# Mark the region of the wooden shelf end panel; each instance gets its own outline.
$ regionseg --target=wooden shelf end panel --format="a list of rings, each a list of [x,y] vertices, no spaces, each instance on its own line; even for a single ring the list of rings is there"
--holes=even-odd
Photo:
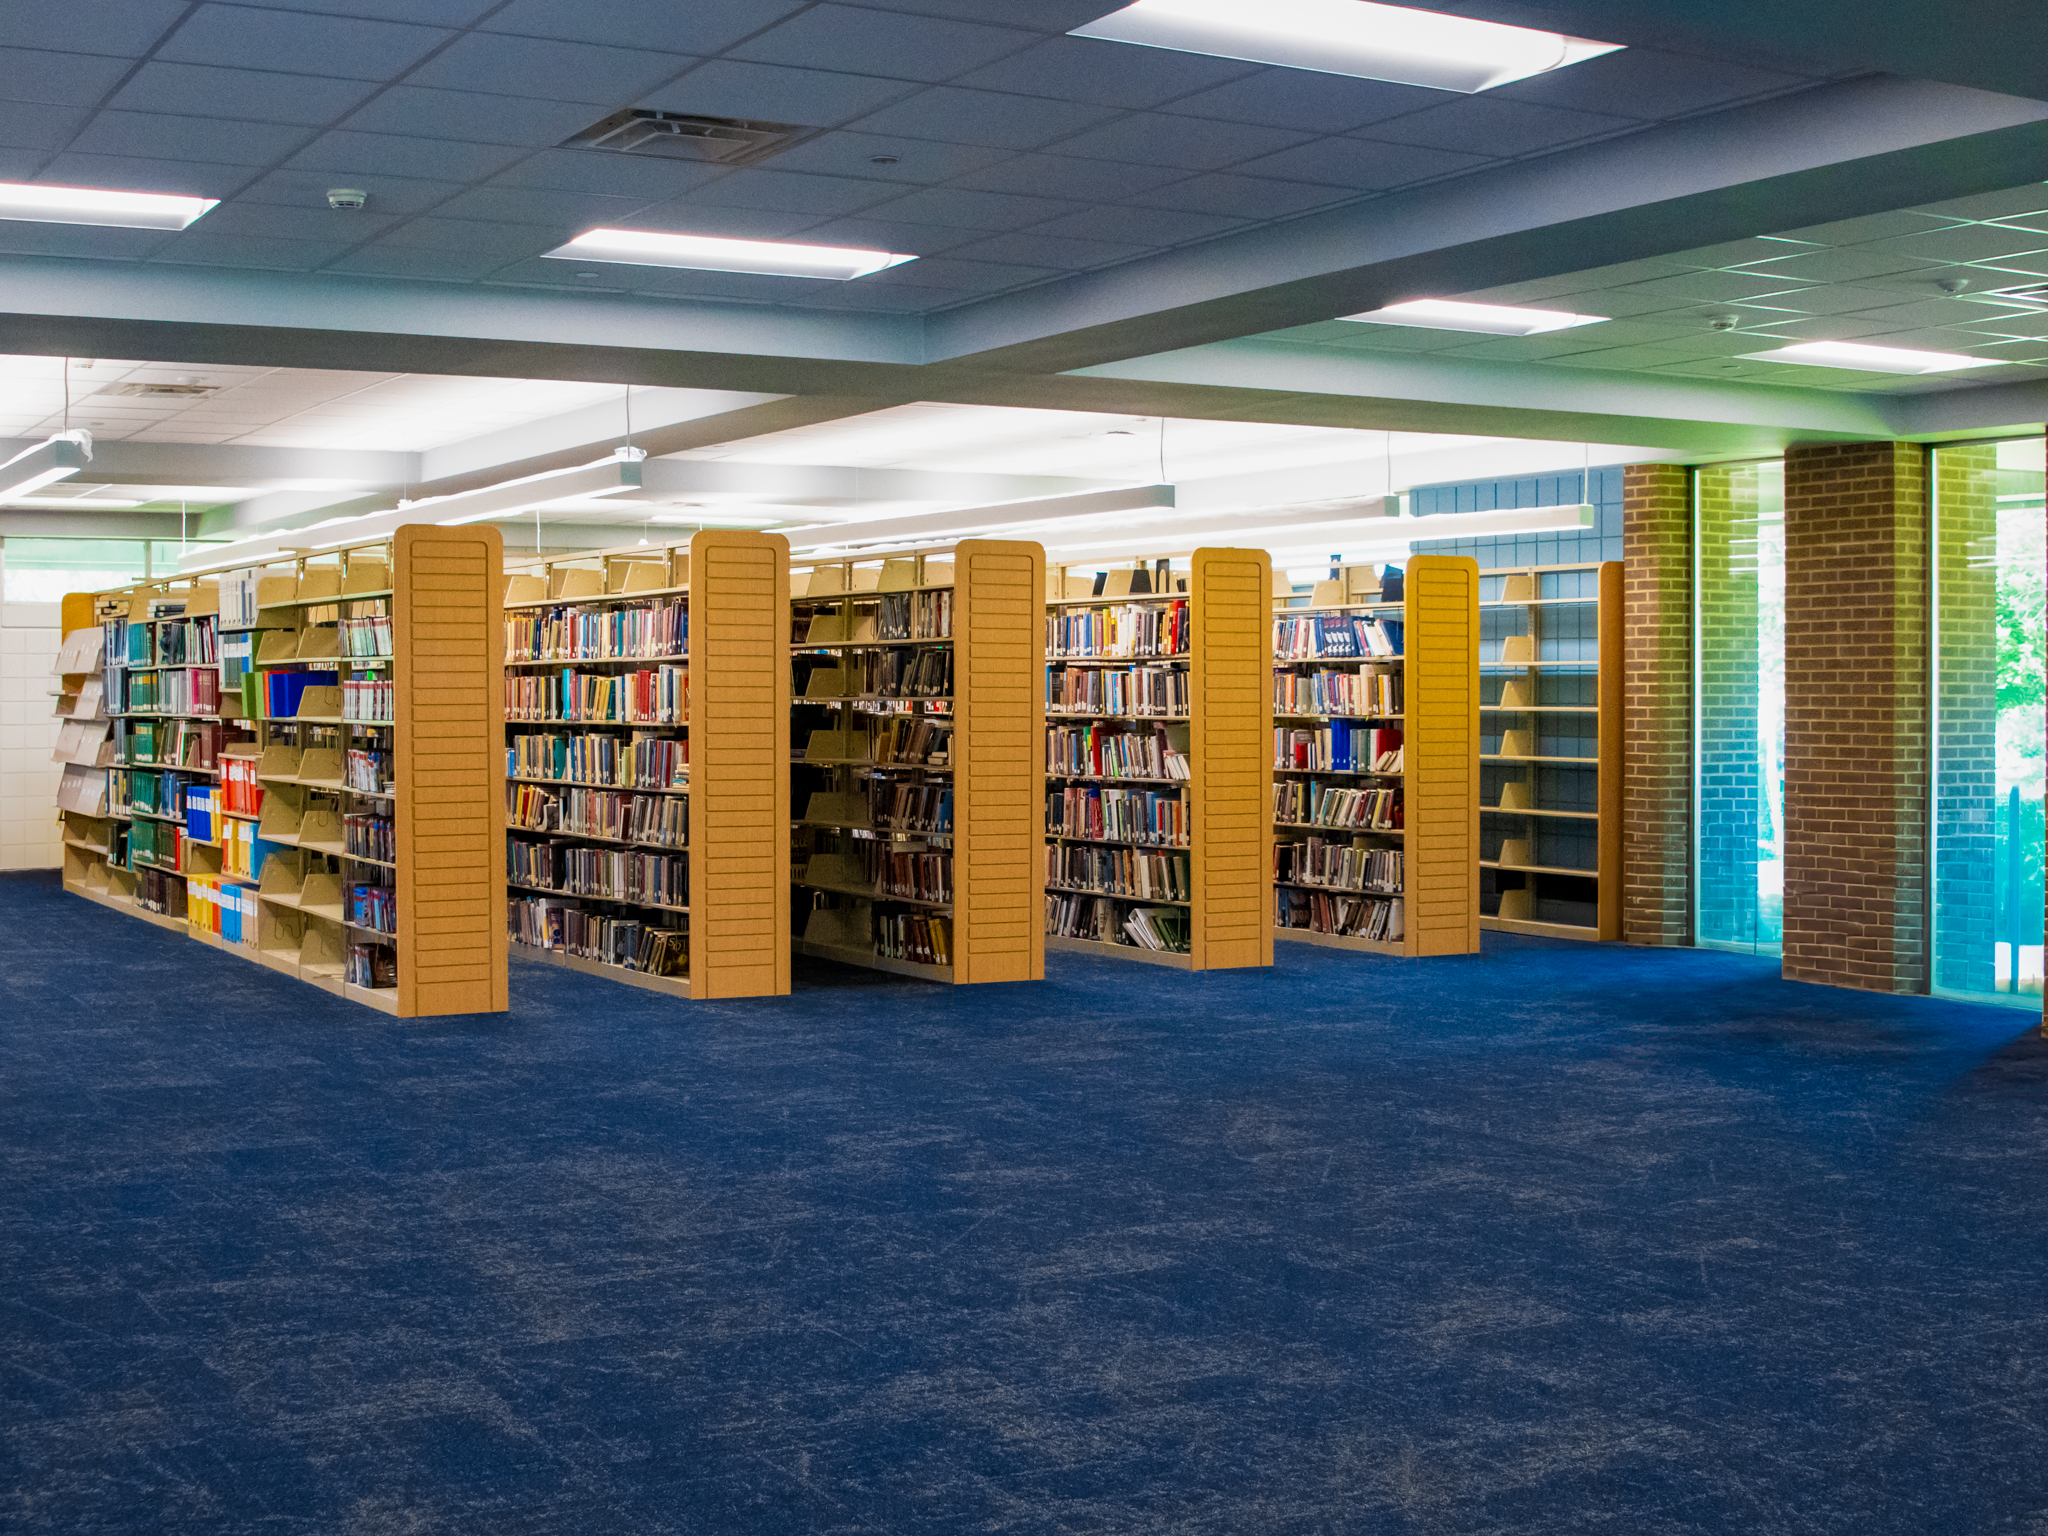
[[[1191,967],[1196,970],[1270,966],[1273,962],[1272,897],[1272,724],[1271,561],[1266,550],[1200,548],[1191,557],[1189,577],[1192,825],[1190,944]]]
[[[1406,568],[1405,876],[1406,889],[1405,944],[1412,957],[1474,953],[1480,948],[1479,808],[1480,756],[1478,566],[1471,557],[1414,556]]]

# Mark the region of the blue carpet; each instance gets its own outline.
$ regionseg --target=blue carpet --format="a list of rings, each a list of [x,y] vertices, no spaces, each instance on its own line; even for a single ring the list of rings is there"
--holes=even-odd
[[[1057,956],[1049,983],[955,991],[817,966],[779,1002],[695,1006],[523,963],[511,1015],[397,1023],[56,892],[46,877],[2,878],[0,1300],[5,1316],[2,1528],[11,1532],[441,1533],[724,1532],[1032,1533],[2048,1533],[2048,1052],[2015,1012],[1787,985],[1768,964],[1725,954],[1612,950],[1489,936],[1485,956],[1407,965],[1284,945],[1275,971],[1199,976]]]

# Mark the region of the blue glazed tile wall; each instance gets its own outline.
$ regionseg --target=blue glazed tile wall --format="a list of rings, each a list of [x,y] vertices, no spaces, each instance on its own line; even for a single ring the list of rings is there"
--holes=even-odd
[[[1457,483],[1415,488],[1411,494],[1412,512],[1417,515],[1580,504],[1589,501],[1596,509],[1595,525],[1580,532],[1421,541],[1414,546],[1417,554],[1469,555],[1476,559],[1481,569],[1621,560],[1623,556],[1622,518],[1623,466],[1616,465],[1554,475]]]

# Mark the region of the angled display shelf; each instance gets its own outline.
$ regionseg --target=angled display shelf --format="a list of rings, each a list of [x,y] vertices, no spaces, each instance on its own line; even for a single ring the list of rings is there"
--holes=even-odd
[[[682,543],[510,562],[506,578],[504,674],[508,925],[517,953],[678,997],[711,999],[777,995],[789,992],[787,542],[778,535],[706,530]]]
[[[1482,817],[1480,861],[1484,926],[1508,931],[1611,942],[1621,937],[1622,698],[1624,623],[1622,562],[1594,564],[1526,567],[1482,572]]]
[[[1129,569],[1054,568],[1046,586],[1045,683],[1046,715],[1045,923],[1048,947],[1196,970],[1271,965],[1272,935],[1263,897],[1271,860],[1271,716],[1267,624],[1270,560],[1263,550],[1203,549],[1178,562],[1161,558]]]
[[[500,538],[495,529],[403,526],[384,540],[301,556],[288,566],[231,569],[94,596],[104,672],[74,703],[74,720],[90,724],[88,705],[103,702],[113,730],[97,794],[82,760],[66,767],[66,888],[390,1015],[410,1017],[502,1010],[507,1006],[506,949],[493,898],[502,878],[498,724]],[[67,598],[64,667],[90,647]]]
[[[789,648],[795,727],[791,735],[792,885],[798,953],[940,982],[976,983],[1042,979],[1045,949],[1039,923],[1040,595],[1044,580],[1044,550],[1030,542],[970,540],[954,546],[872,559],[800,564],[790,575]]]
[[[1479,577],[1475,561],[1461,557],[1417,556],[1409,559],[1398,590],[1370,566],[1338,566],[1303,601],[1283,582],[1275,585],[1271,643],[1274,723],[1272,816],[1276,840],[1270,868],[1275,932],[1280,938],[1403,958],[1468,953],[1479,949]]]

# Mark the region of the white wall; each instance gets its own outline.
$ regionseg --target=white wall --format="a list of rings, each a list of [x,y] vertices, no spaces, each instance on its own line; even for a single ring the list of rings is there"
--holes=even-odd
[[[61,841],[53,800],[63,768],[51,759],[59,727],[49,693],[58,683],[51,670],[60,641],[58,604],[0,603],[0,870],[53,868],[61,864]]]

